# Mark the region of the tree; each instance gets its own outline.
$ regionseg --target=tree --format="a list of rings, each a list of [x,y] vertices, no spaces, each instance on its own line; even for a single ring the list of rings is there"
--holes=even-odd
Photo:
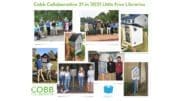
[[[51,11],[47,11],[41,10],[39,11],[35,11],[35,19],[34,17],[35,21],[35,22],[39,22],[39,20],[42,16],[43,20],[47,21],[45,20],[55,20],[64,19],[66,16],[69,20],[70,22],[72,19],[72,11],[68,10],[56,11],[57,10]]]

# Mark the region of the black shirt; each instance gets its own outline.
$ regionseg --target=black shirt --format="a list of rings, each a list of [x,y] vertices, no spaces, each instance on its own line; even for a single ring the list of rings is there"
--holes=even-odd
[[[110,61],[108,62],[107,63],[107,69],[109,73],[111,73],[115,72],[115,62]]]

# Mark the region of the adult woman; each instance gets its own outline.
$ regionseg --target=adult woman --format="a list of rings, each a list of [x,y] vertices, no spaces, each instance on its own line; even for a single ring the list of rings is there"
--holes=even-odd
[[[85,75],[83,67],[80,67],[79,70],[78,75],[79,87],[80,91],[83,91],[84,83],[84,73]]]

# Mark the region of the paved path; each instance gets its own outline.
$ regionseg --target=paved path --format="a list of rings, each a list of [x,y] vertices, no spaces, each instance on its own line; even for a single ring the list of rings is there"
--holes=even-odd
[[[38,41],[64,41],[64,35],[59,35],[57,36],[47,36],[46,38],[42,38],[39,40],[35,40]]]

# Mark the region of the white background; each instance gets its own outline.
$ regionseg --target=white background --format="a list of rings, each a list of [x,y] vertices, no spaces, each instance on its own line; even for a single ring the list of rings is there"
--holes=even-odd
[[[10,101],[21,100],[36,101],[40,100],[45,101],[54,101],[61,100],[66,101],[66,98],[63,98],[55,96],[43,96],[37,97],[31,96],[30,92],[31,84],[31,74],[28,74],[31,69],[31,60],[33,32],[33,27],[32,29],[33,21],[33,6],[31,0],[1,0],[0,7],[1,7],[0,22],[0,40],[1,48],[0,52],[1,62],[0,66],[1,70],[0,75],[0,96],[1,101],[5,100]],[[149,88],[150,92],[149,97],[133,97],[115,98],[101,97],[99,96],[92,98],[97,100],[114,101],[153,101],[157,100],[166,101],[176,101],[180,100],[179,94],[180,88],[180,75],[179,54],[180,50],[179,46],[180,40],[179,24],[180,22],[179,18],[180,18],[179,10],[180,6],[178,0],[149,0],[150,4],[149,11],[150,9],[149,24],[149,35],[150,39],[149,50],[149,64],[150,74],[149,81],[150,83]],[[72,97],[71,100],[84,100],[88,101],[92,100],[91,98],[83,97],[80,98]]]

